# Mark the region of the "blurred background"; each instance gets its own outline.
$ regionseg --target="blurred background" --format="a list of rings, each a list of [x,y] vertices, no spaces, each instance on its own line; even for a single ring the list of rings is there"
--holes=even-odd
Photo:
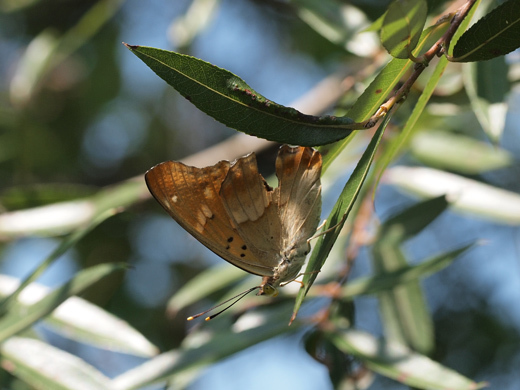
[[[234,72],[267,98],[287,106],[310,91],[315,85],[335,72],[359,72],[364,65],[385,62],[374,38],[344,46],[313,24],[302,2],[275,0],[136,1],[0,0],[0,205],[2,213],[68,200],[81,199],[96,193],[101,188],[138,176],[160,161],[182,159],[237,134],[196,109],[136,58],[121,42],[184,52]],[[451,266],[423,282],[436,330],[436,360],[477,381],[486,380],[493,384],[492,388],[517,389],[520,382],[520,281],[518,224],[487,216],[447,211],[405,248],[411,262],[480,238],[487,243],[466,254]],[[169,297],[201,270],[224,263],[180,228],[150,197],[104,222],[61,258],[38,281],[55,288],[86,266],[119,260],[133,265],[123,278],[117,278],[87,294],[86,298],[131,324],[164,352],[177,347],[193,324],[184,322],[185,313],[169,318],[164,310]],[[303,389],[332,388],[326,368],[312,359],[302,347],[302,332],[258,344],[205,370],[188,388],[264,389],[266,378],[278,387]],[[462,84],[460,66],[453,64],[444,89],[434,96],[430,111],[417,123],[425,129],[454,133],[490,145],[488,138],[471,110]],[[503,133],[494,149],[506,156],[496,169],[462,175],[516,193],[520,192],[518,157],[520,153],[520,99],[517,88],[511,88]],[[25,235],[1,241],[0,273],[23,278],[58,245],[60,237]],[[38,330],[53,344],[78,355],[112,378],[145,360],[77,344],[42,327]],[[382,221],[418,199],[383,181],[375,198],[376,214]],[[382,332],[376,299],[368,297],[355,300],[356,327],[380,336]],[[384,11],[388,1],[347,1],[356,29],[377,19]],[[355,158],[325,185],[323,217],[330,210],[354,166]],[[410,166],[430,165],[418,141],[416,148],[398,162]],[[351,278],[370,273],[369,251],[361,250]],[[365,88],[359,81],[334,109],[341,111]],[[407,387],[378,376],[370,389],[399,389]],[[396,116],[396,130],[413,107],[413,95]],[[273,149],[261,155],[266,176],[273,167]],[[445,10],[445,1],[431,2],[431,14]],[[511,53],[504,63],[511,67],[519,61],[518,53]]]

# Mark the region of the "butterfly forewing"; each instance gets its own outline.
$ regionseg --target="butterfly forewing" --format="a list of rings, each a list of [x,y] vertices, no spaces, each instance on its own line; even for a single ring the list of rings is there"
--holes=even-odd
[[[230,219],[219,194],[221,186],[225,179],[230,168],[230,162],[222,161],[213,166],[204,168],[198,168],[187,166],[179,162],[169,161],[157,165],[149,170],[145,176],[146,182],[150,191],[155,198],[172,217],[185,229],[208,248],[223,258],[236,266],[254,274],[266,276],[271,276],[273,272],[272,267],[266,266],[257,260],[251,252]]]
[[[220,193],[224,206],[234,225],[250,250],[261,265],[274,269],[280,263],[281,243],[281,227],[277,203],[272,200],[273,190],[267,186],[265,181],[258,171],[256,157],[252,154],[238,160],[231,167],[222,185]]]

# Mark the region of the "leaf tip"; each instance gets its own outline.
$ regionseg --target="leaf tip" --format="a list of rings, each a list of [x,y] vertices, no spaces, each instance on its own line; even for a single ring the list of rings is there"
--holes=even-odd
[[[135,49],[139,48],[139,45],[131,45],[124,42],[121,43],[126,47],[131,50],[135,50]]]

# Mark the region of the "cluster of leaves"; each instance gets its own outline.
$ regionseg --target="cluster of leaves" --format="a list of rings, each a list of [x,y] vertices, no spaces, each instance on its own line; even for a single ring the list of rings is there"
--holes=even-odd
[[[290,301],[281,299],[279,306],[257,309],[260,320],[242,328],[229,325],[225,316],[200,343],[201,330],[193,331],[177,349],[151,358],[148,362],[114,379],[109,379],[83,361],[31,336],[30,327],[42,319],[74,338],[102,347],[108,344],[120,351],[146,357],[157,355],[157,349],[139,333],[113,316],[72,297],[125,268],[123,264],[107,263],[83,270],[67,283],[34,302],[24,301],[23,297],[35,284],[30,285],[47,267],[100,223],[117,211],[142,199],[144,190],[141,183],[130,181],[100,191],[90,198],[74,202],[74,207],[82,210],[75,219],[43,228],[48,235],[69,233],[60,246],[25,280],[0,292],[5,297],[0,306],[0,350],[2,367],[31,386],[43,388],[74,388],[80,377],[84,388],[109,389],[132,389],[167,380],[174,386],[187,384],[200,369],[259,342],[304,328],[304,322],[296,317],[307,293],[314,297],[319,286],[312,287],[320,269],[324,280],[329,280],[334,292],[322,293],[331,299],[306,336],[306,350],[329,368],[332,382],[338,387],[355,377],[346,375],[347,356],[354,356],[364,367],[410,386],[425,389],[475,389],[483,386],[430,359],[434,345],[432,321],[419,283],[420,279],[444,268],[473,245],[469,244],[432,257],[414,265],[408,263],[401,245],[425,228],[449,206],[444,193],[472,187],[477,194],[495,190],[484,184],[429,168],[420,172],[406,167],[404,173],[394,169],[388,177],[393,184],[420,192],[430,198],[395,215],[380,226],[371,250],[375,273],[371,276],[349,281],[347,285],[348,268],[341,279],[324,270],[325,261],[340,255],[328,256],[338,245],[339,234],[346,222],[360,218],[361,203],[369,201],[381,175],[388,165],[409,148],[424,160],[436,158],[421,151],[421,143],[431,145],[436,135],[416,135],[417,124],[451,62],[468,62],[466,88],[483,127],[492,141],[501,137],[494,118],[497,91],[493,91],[494,101],[479,84],[488,70],[479,61],[503,61],[503,55],[520,46],[520,6],[515,0],[505,2],[467,29],[473,14],[483,8],[480,1],[469,0],[456,12],[425,28],[429,11],[427,1],[393,0],[385,14],[373,23],[371,30],[380,30],[381,43],[393,58],[379,70],[371,82],[346,112],[333,116],[310,116],[273,102],[255,91],[236,75],[194,57],[148,47],[126,45],[129,49],[156,73],[202,111],[228,126],[250,135],[282,143],[319,146],[324,156],[324,171],[327,176],[336,158],[380,120],[377,128],[327,219],[328,233],[318,238],[306,269],[304,284],[296,299],[291,328],[286,325]],[[210,270],[195,277],[173,296],[168,306],[169,313],[176,313],[197,301],[236,283],[243,275],[228,267],[220,271]],[[50,50],[41,70],[51,66],[58,52],[63,56],[73,50],[111,16],[119,2],[101,2],[91,12],[84,23],[95,27],[87,31],[79,26]],[[385,330],[384,340],[354,329],[351,302],[356,297],[369,294],[378,296]],[[418,82],[418,78],[438,55],[439,57],[399,135],[385,142],[383,136],[400,104]],[[323,9],[309,2],[294,0],[293,4],[317,32],[321,31],[317,21],[327,20]],[[20,232],[10,228],[18,218],[39,215],[49,209],[40,208],[1,216],[2,239],[16,237]],[[507,157],[486,159],[486,149],[476,142],[484,158],[462,168],[473,173],[505,166],[511,162]],[[492,216],[498,220],[517,223],[520,217],[466,202],[461,197],[453,206]],[[433,190],[411,178],[415,174],[440,180],[446,187]],[[455,144],[458,137],[447,135],[436,148],[437,152]],[[450,167],[463,165],[437,153],[436,163]],[[329,20],[335,31],[349,32],[343,20]],[[65,307],[81,314],[72,319],[64,315]],[[323,3],[339,11],[343,5],[331,0]],[[96,318],[96,327],[81,321],[81,317]],[[39,233],[38,227],[28,226],[22,234]],[[472,148],[472,141],[464,140],[462,148]],[[71,204],[51,205],[57,210]],[[236,306],[245,309],[248,300]],[[9,285],[7,278],[0,286]],[[105,332],[116,327],[117,332]]]

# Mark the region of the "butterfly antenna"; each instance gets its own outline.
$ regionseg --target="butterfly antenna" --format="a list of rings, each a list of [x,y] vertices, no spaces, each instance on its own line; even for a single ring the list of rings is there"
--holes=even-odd
[[[188,317],[187,320],[190,321],[203,315],[229,302],[235,299],[235,301],[217,313],[212,315],[205,318],[206,322],[214,318],[222,313],[231,307],[247,295],[253,291],[260,288],[262,286],[256,286],[240,293],[217,305],[209,309],[197,314],[193,316]]]

